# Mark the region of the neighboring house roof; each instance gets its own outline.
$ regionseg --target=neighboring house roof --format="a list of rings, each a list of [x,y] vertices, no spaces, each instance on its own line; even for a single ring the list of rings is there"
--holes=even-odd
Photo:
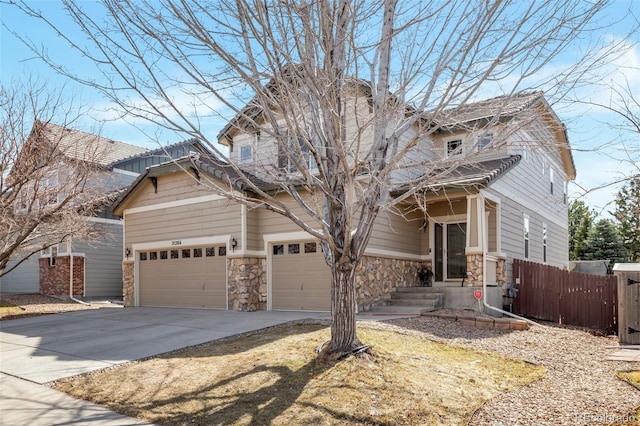
[[[110,164],[114,167],[118,167],[119,165],[133,161],[137,159],[156,156],[163,159],[161,162],[165,162],[167,158],[171,158],[175,157],[175,159],[188,155],[190,151],[210,154],[209,150],[202,142],[195,138],[191,138],[183,141],[149,150],[145,150],[127,157],[122,158]],[[183,152],[183,155],[175,156],[172,154],[175,152]]]
[[[148,151],[144,148],[106,138],[81,131],[61,126],[48,122],[43,124],[41,131],[45,134],[48,140],[56,143],[65,156],[73,159],[95,163],[102,166],[108,166],[112,163],[123,158],[142,153]]]

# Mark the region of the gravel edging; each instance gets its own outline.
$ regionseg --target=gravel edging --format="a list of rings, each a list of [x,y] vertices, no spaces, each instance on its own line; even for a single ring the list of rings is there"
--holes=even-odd
[[[613,345],[618,343],[616,339],[593,335],[585,331],[553,327],[532,326],[528,331],[481,329],[461,322],[431,317],[416,317],[386,321],[387,326],[398,327],[423,333],[435,340],[492,352],[544,366],[547,370],[544,377],[524,387],[499,395],[479,408],[468,425],[585,425],[636,424],[633,416],[640,405],[640,392],[615,376],[618,370],[640,369],[640,363],[605,360]]]
[[[22,309],[22,313],[0,316],[0,321],[51,314],[108,307],[119,307],[119,305],[106,302],[79,303],[74,301],[61,299],[49,296],[38,294],[1,294],[0,299],[8,302]]]

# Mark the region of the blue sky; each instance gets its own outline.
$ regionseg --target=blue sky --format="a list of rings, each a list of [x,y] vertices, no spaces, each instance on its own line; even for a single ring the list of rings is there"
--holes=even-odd
[[[158,143],[173,143],[183,139],[181,135],[158,133],[157,128],[118,118],[109,109],[109,102],[99,94],[84,86],[68,81],[56,74],[38,59],[12,35],[8,28],[30,39],[47,50],[57,60],[75,71],[91,74],[92,64],[85,59],[78,58],[57,35],[8,6],[0,4],[0,19],[3,24],[0,28],[0,79],[4,85],[28,77],[35,78],[53,90],[63,90],[68,100],[73,100],[75,105],[83,105],[90,114],[73,127],[92,132],[99,131],[103,136],[146,147],[156,147]],[[580,188],[589,189],[608,184],[639,170],[631,160],[637,160],[640,155],[640,134],[616,130],[621,123],[617,115],[598,108],[566,103],[553,104],[555,111],[567,127],[578,174],[575,184],[570,187],[570,194],[577,196],[583,192]],[[605,26],[602,31],[591,35],[602,40],[627,41],[628,47],[608,68],[601,76],[602,85],[579,88],[577,94],[583,100],[606,101],[610,96],[607,83],[627,80],[636,98],[640,101],[640,33],[628,35],[634,20],[627,12],[632,9],[640,18],[640,0],[616,0],[603,18],[603,22],[620,21],[614,26]],[[606,212],[608,203],[613,200],[620,185],[609,185],[602,189],[589,192],[581,198],[599,212]],[[58,1],[42,0],[30,2],[56,23],[63,23],[67,19]],[[225,124],[223,118],[211,119],[212,133],[216,134]],[[631,158],[624,152],[624,147],[637,150]],[[91,8],[92,2],[85,0],[82,6]],[[582,46],[576,44],[575,48],[578,52]]]

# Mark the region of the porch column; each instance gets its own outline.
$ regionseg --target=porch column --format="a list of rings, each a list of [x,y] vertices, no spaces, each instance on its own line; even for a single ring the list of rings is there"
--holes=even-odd
[[[482,219],[485,214],[485,207],[484,202],[479,194],[467,195],[467,221],[466,246],[465,250],[467,265],[467,277],[464,283],[468,286],[482,286],[483,274],[483,256],[485,252],[486,244],[486,239],[484,230],[482,225],[483,221]]]

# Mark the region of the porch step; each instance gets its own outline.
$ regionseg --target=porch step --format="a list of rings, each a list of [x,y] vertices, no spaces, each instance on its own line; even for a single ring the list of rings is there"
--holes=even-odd
[[[390,298],[386,301],[384,305],[371,307],[371,312],[378,313],[418,314],[435,310],[443,306],[444,298],[443,293],[431,287],[398,287],[395,292],[391,293]]]
[[[386,305],[382,306],[373,306],[369,312],[374,313],[402,314],[413,315],[419,315],[423,313],[430,312],[434,310],[433,308],[424,307],[416,306],[389,306]]]

